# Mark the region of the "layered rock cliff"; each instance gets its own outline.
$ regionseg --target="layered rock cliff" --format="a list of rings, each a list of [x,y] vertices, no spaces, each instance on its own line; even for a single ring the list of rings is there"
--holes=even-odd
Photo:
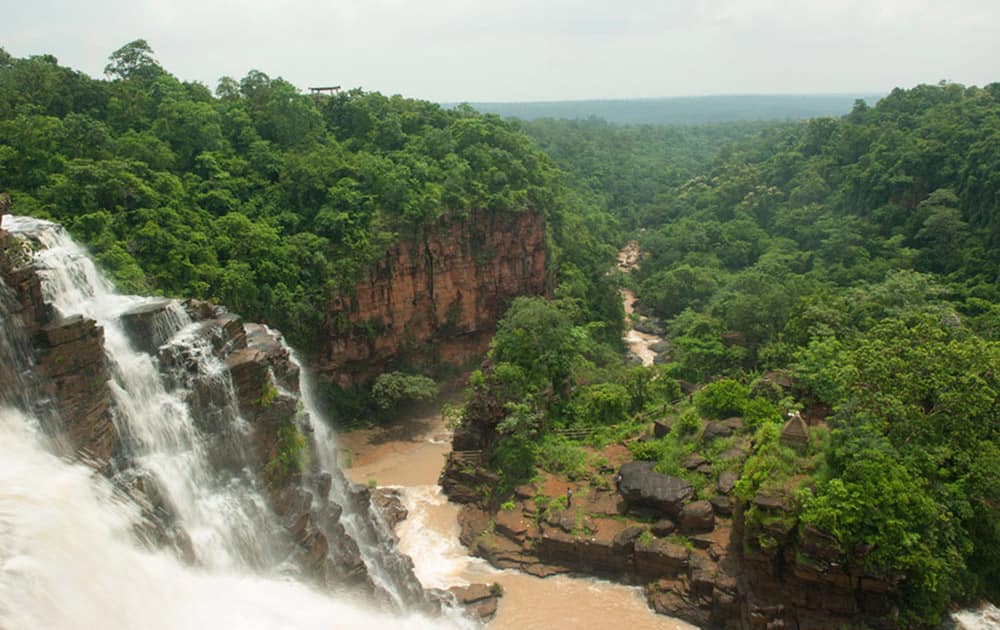
[[[332,297],[325,324],[324,344],[315,357],[316,367],[326,380],[345,386],[359,383],[399,360],[422,365],[459,365],[484,353],[506,305],[516,296],[548,294],[551,286],[544,216],[536,212],[506,213],[476,210],[466,219],[444,219],[424,232],[393,247],[355,287],[353,294]]]

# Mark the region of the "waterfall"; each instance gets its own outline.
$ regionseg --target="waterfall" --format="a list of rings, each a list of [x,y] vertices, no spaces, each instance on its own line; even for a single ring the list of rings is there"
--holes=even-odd
[[[414,617],[392,617],[346,599],[327,597],[297,582],[270,578],[247,571],[204,570],[185,566],[170,554],[142,548],[129,539],[130,526],[138,516],[135,506],[121,500],[108,482],[83,465],[72,465],[48,452],[48,446],[31,418],[12,408],[0,408],[0,628],[7,630],[49,629],[58,630],[101,628],[112,630],[215,630],[221,628],[248,630],[326,630],[332,628],[439,628],[443,621]]]
[[[154,357],[134,349],[120,318],[125,313],[158,301],[154,299],[119,295],[97,269],[87,253],[58,225],[23,217],[12,217],[4,225],[10,232],[28,236],[42,246],[34,256],[46,298],[63,317],[79,314],[95,320],[104,329],[105,350],[111,366],[116,431],[122,437],[132,467],[124,473],[155,485],[177,515],[200,563],[215,567],[266,566],[274,563],[280,527],[268,517],[266,505],[248,475],[241,477],[219,475],[208,456],[209,441],[195,423],[183,389],[168,389]],[[168,340],[195,361],[193,368],[198,374],[217,375],[223,371],[220,363],[188,330],[193,322],[179,306],[173,303],[153,325],[159,337],[151,343]]]
[[[416,596],[419,583],[415,578],[407,580],[401,578],[413,576],[413,569],[403,556],[386,552],[395,546],[395,538],[378,512],[368,503],[342,518],[346,530],[357,543],[365,559],[370,574],[377,584],[390,593],[399,606]],[[324,421],[312,422],[317,452],[321,465],[325,470],[338,471],[333,477],[331,493],[336,502],[346,505],[350,503],[350,483],[340,471],[335,436]],[[302,363],[292,349],[286,346],[294,363],[302,369],[303,376],[300,382],[301,395],[306,409],[312,419],[321,417],[313,383],[309,372],[301,368]]]
[[[56,319],[82,315],[102,326],[116,439],[115,456],[105,478],[79,465],[71,465],[56,456],[63,452],[47,437],[39,409],[45,402],[31,399],[31,382],[18,383],[0,409],[0,628],[210,628],[224,625],[243,628],[309,628],[369,625],[430,626],[431,621],[418,617],[386,617],[342,596],[323,595],[304,585],[289,558],[294,545],[286,526],[272,510],[259,477],[247,464],[249,423],[241,416],[232,380],[215,350],[213,339],[176,302],[120,295],[96,269],[91,259],[58,225],[34,219],[6,216],[2,228],[34,244],[33,262]],[[415,600],[397,568],[389,534],[370,521],[367,504],[355,514],[347,482],[335,467],[331,440],[322,421],[314,423],[321,464],[335,474],[331,498],[345,509],[339,518],[362,552],[370,577],[400,609]],[[24,336],[6,310],[1,310],[0,360],[16,374],[32,374]],[[139,312],[150,323],[140,341],[122,320]],[[152,513],[168,533],[166,541],[146,534]],[[10,288],[0,285],[0,302],[6,303]],[[316,417],[315,408],[307,397],[307,409]]]

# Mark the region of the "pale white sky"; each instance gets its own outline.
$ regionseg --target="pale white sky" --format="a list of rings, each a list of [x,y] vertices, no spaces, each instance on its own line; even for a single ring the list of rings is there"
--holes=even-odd
[[[299,86],[336,84],[438,101],[497,101],[648,97],[736,93],[877,92],[945,79],[978,86],[1000,80],[1000,0],[574,0],[123,0],[3,0],[3,38],[0,45],[16,57],[49,52],[65,64],[99,77],[111,51],[134,39],[146,38],[163,67],[183,80],[199,80],[214,88],[220,76],[240,78],[253,68],[284,78]]]

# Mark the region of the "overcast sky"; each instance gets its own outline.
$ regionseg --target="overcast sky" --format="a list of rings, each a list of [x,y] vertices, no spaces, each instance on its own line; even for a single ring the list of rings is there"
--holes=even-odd
[[[162,66],[182,80],[199,80],[213,88],[220,76],[242,77],[252,68],[285,78],[300,87],[335,84],[440,101],[503,101],[649,97],[737,93],[877,92],[945,79],[978,86],[1000,80],[1000,0],[400,0],[3,0],[3,47],[14,56],[50,53],[65,64],[99,77],[111,51],[139,37],[148,40]]]

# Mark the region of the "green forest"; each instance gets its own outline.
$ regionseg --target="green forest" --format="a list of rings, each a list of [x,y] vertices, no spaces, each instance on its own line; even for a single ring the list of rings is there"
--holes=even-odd
[[[148,43],[138,39],[111,53],[105,79],[94,79],[45,55],[16,59],[0,49],[0,190],[11,194],[14,212],[58,221],[87,246],[123,291],[211,300],[283,330],[295,346],[310,348],[331,293],[349,291],[360,274],[400,238],[473,211],[541,211],[548,221],[556,282],[553,299],[519,298],[509,308],[459,415],[497,427],[491,465],[499,473],[498,500],[541,468],[571,477],[587,475],[585,446],[615,443],[643,434],[655,418],[671,426],[663,438],[629,442],[634,458],[655,460],[659,471],[690,477],[704,499],[713,485],[678,465],[696,451],[719,473],[738,472],[737,495],[749,504],[759,493],[779,494],[790,509],[779,519],[747,509],[747,537],[761,550],[791,545],[806,527],[816,527],[836,538],[845,559],[897,584],[902,626],[936,624],[951,602],[1000,597],[1000,170],[1000,83],[979,88],[947,83],[895,90],[872,107],[860,100],[847,115],[796,122],[724,122],[688,127],[614,125],[597,119],[510,121],[474,110],[355,90],[313,98],[284,80],[253,69],[243,79],[221,78],[215,89],[176,78],[158,64]],[[618,288],[635,290],[641,312],[662,322],[667,360],[647,369],[627,360],[621,338],[624,316]],[[721,455],[732,442],[705,440],[705,420],[742,416],[754,448],[738,469]],[[381,381],[377,404],[390,409],[413,388],[424,399],[438,390],[427,382],[398,375]],[[803,453],[783,446],[778,437],[785,418],[796,412],[819,423]],[[638,270],[628,275],[613,271],[616,251],[634,239],[643,253]],[[567,438],[556,429],[591,428],[588,438]]]
[[[103,81],[62,66],[51,55],[15,59],[0,49],[0,187],[11,195],[16,212],[59,221],[88,246],[124,291],[210,299],[282,329],[297,346],[308,347],[332,291],[349,291],[361,271],[380,257],[392,243],[444,217],[460,217],[475,209],[515,212],[530,208],[543,212],[554,227],[556,243],[576,244],[588,233],[586,212],[564,219],[556,169],[550,159],[510,124],[463,107],[447,110],[431,103],[355,90],[319,98],[303,95],[291,83],[255,70],[239,80],[223,76],[214,93],[203,84],[180,81],[159,65],[146,41],[136,40],[113,52]],[[601,261],[582,251],[564,253],[595,278]]]
[[[897,583],[902,626],[935,625],[950,602],[1000,597],[1000,262],[1000,83],[981,88],[944,84],[896,90],[871,108],[859,100],[849,115],[788,124],[748,123],[689,128],[615,126],[598,121],[535,120],[521,125],[556,161],[576,195],[586,195],[616,218],[623,240],[635,238],[644,252],[638,270],[619,281],[637,292],[641,311],[662,321],[669,359],[651,368],[624,366],[616,349],[594,344],[560,302],[520,299],[502,322],[484,369],[474,375],[465,417],[497,428],[493,462],[508,490],[542,470],[586,479],[594,465],[584,450],[646,433],[649,419],[665,415],[671,430],[662,438],[630,442],[634,457],[658,461],[656,470],[686,478],[708,499],[720,473],[737,468],[737,495],[749,506],[745,516],[751,546],[765,550],[795,549],[797,537],[809,526],[833,535],[847,562]],[[753,437],[753,450],[742,466],[725,459],[734,439],[703,436],[705,421],[741,416]],[[786,416],[799,412],[819,422],[804,453],[782,445],[778,437]],[[778,516],[752,507],[757,495],[778,496],[789,511]],[[696,452],[712,463],[712,478],[686,470],[679,463]],[[573,426],[592,429],[588,440],[563,438]],[[690,401],[680,397],[680,384],[702,384]]]

